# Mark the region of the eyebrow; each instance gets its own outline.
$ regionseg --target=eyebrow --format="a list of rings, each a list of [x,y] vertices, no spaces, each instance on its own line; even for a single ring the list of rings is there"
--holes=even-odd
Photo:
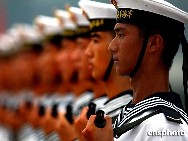
[[[96,33],[91,33],[91,38],[100,38],[100,36]]]
[[[115,27],[114,30],[116,33],[120,31],[121,30],[125,30],[127,28],[123,27]]]

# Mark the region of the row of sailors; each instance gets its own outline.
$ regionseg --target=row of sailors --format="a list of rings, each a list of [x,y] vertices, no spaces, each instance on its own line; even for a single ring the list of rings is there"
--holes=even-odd
[[[70,94],[70,92],[74,95],[71,103],[63,102],[63,98],[56,98],[61,101],[57,103],[53,103],[49,108],[39,102],[36,107],[32,100],[26,104],[26,116],[15,116],[28,119],[30,126],[25,126],[26,121],[20,129],[15,130],[16,134],[14,139],[23,140],[53,140],[57,139],[58,140],[69,141],[78,139],[81,141],[83,140],[82,131],[86,126],[88,119],[91,123],[92,118],[88,118],[93,114],[96,114],[96,118],[101,118],[105,114],[110,116],[114,125],[114,132],[117,138],[128,128],[120,126],[134,118],[136,114],[143,114],[145,110],[150,112],[157,109],[162,111],[165,115],[165,119],[177,122],[174,117],[174,116],[178,115],[178,120],[183,121],[182,124],[187,130],[187,116],[185,112],[181,112],[182,106],[178,107],[176,111],[167,105],[176,105],[177,101],[181,103],[181,101],[176,93],[168,92],[164,97],[163,93],[157,93],[140,103],[136,104],[131,104],[132,96],[132,90],[129,77],[124,77],[117,75],[115,66],[114,66],[111,54],[108,50],[109,45],[115,36],[114,31],[114,26],[116,22],[116,18],[118,18],[120,22],[126,18],[130,18],[132,14],[125,11],[119,11],[121,15],[116,15],[117,10],[110,4],[100,3],[92,1],[87,1],[81,0],[80,5],[86,11],[85,16],[76,8],[68,8],[66,15],[64,11],[56,11],[56,25],[61,25],[60,28],[61,33],[48,35],[40,46],[44,47],[43,52],[33,55],[28,55],[28,50],[33,49],[39,51],[39,46],[35,46],[37,49],[29,42],[30,47],[24,43],[24,48],[19,49],[15,47],[16,52],[20,52],[18,56],[22,56],[17,60],[26,60],[34,66],[29,65],[31,70],[40,74],[41,75],[31,75],[32,77],[26,81],[23,80],[24,73],[17,73],[23,82],[15,88],[12,89],[17,92],[24,88],[29,89],[35,92],[34,96],[41,96],[41,94],[47,93],[54,96],[54,91],[61,92],[61,96],[66,96]],[[45,25],[54,27],[54,22],[47,20],[43,16],[44,22],[39,21],[37,28],[45,34]],[[20,39],[26,42],[25,29],[18,27],[18,32],[21,38],[16,38],[20,43]],[[41,63],[40,70],[35,68],[36,58],[49,62],[46,64]],[[2,115],[7,115],[7,107],[2,104]],[[104,127],[103,119],[94,124],[97,126]],[[74,15],[78,14],[82,17],[79,24],[79,18]],[[22,46],[11,41],[11,45]],[[20,107],[16,114],[22,114]],[[91,133],[89,128],[85,133],[85,135]],[[50,67],[51,58],[55,63]],[[117,6],[116,0],[113,1],[113,5]],[[11,32],[11,36],[17,37],[17,33],[16,35]],[[54,46],[58,46],[55,50],[51,50]],[[21,119],[14,117],[12,121],[18,121],[14,119]],[[33,114],[38,117],[36,118],[31,117]],[[61,111],[62,106],[63,108],[68,110]],[[6,53],[1,55],[6,58]],[[78,27],[73,26],[76,22]],[[100,113],[102,109],[105,113]],[[146,132],[143,127],[142,132]],[[45,99],[40,100],[44,103]],[[164,104],[160,105],[162,100]],[[150,105],[145,105],[145,103],[149,103]],[[0,47],[4,49],[4,45]],[[2,72],[6,74],[6,70]],[[2,79],[5,75],[1,75]],[[32,109],[36,109],[35,113]],[[52,31],[51,28],[47,31]],[[11,88],[12,85],[7,85]],[[61,108],[57,109],[59,105]],[[34,120],[33,123],[29,121]],[[12,52],[12,46],[10,47]],[[174,97],[171,99],[168,97]],[[135,136],[131,136],[133,139]]]
[[[73,102],[73,96],[70,94],[65,97],[59,96],[43,97],[39,98],[39,97],[34,99],[26,98],[24,101],[23,98],[20,102],[20,98],[12,98],[8,96],[1,102],[1,108],[0,112],[1,116],[1,140],[4,141],[8,140],[23,141],[31,141],[60,140],[61,133],[62,127],[65,121],[71,121],[71,120],[75,114],[73,111],[78,111],[78,109],[71,110],[72,107],[79,108],[79,106],[83,106],[89,102],[92,98],[92,94],[83,94],[88,98],[82,98],[78,99],[81,100],[83,105],[78,105],[77,103],[78,101]],[[72,106],[76,103],[78,107]],[[71,125],[74,122],[70,122]],[[14,102],[17,100],[17,103]],[[65,120],[65,116],[67,119]],[[68,113],[65,115],[63,114]],[[68,106],[71,105],[71,107]]]
[[[90,114],[95,114],[95,111],[102,109],[107,114],[111,115],[112,117],[116,117],[120,110],[125,104],[130,101],[131,97],[131,91],[129,94],[127,90],[127,92],[117,95],[117,97],[110,99],[105,95],[94,99],[94,93],[87,91],[75,98],[74,95],[69,93],[65,96],[55,94],[46,96],[38,97],[29,96],[29,95],[20,97],[22,96],[5,95],[1,94],[4,96],[1,100],[0,113],[1,116],[0,121],[1,125],[0,138],[1,141],[41,141],[70,140],[65,136],[67,127],[74,128],[74,122],[81,112],[83,108],[87,106],[90,107],[91,113],[88,112],[86,115],[87,118],[89,118]],[[71,138],[77,136],[73,131]],[[65,125],[69,123],[69,126]],[[93,106],[94,108],[92,112]],[[70,132],[70,130],[67,131]]]
[[[77,138],[82,141],[80,125],[79,115],[84,113],[87,118],[100,109],[115,119],[121,110],[132,98],[132,91],[129,82],[129,78],[125,77],[119,77],[116,72],[112,62],[111,56],[107,49],[110,42],[114,38],[113,28],[115,21],[115,9],[111,10],[104,15],[107,19],[112,18],[110,25],[104,31],[100,27],[101,21],[90,23],[83,14],[81,8],[69,7],[67,11],[61,10],[55,10],[56,17],[52,17],[41,15],[34,20],[34,29],[27,25],[16,24],[7,32],[12,36],[3,36],[1,41],[6,43],[0,45],[2,62],[2,71],[1,75],[2,85],[2,93],[8,89],[8,93],[14,93],[1,101],[17,101],[15,100],[10,100],[12,95],[19,97],[19,95],[29,95],[27,89],[35,92],[34,96],[18,104],[16,110],[9,109],[5,106],[1,106],[1,111],[3,116],[1,129],[7,129],[13,132],[7,132],[11,138],[10,140],[27,141],[43,141],[57,140],[68,141]],[[88,68],[88,58],[85,53],[88,45],[91,40],[90,35],[91,27],[97,31],[102,31],[104,35],[108,37],[100,48],[104,49],[97,51],[100,55],[97,64],[97,71],[93,72],[90,66]],[[3,133],[1,140],[4,141],[8,139]],[[110,4],[104,4],[102,7],[103,11]],[[86,115],[84,107],[90,107]],[[47,94],[49,96],[45,99],[40,97]],[[11,117],[11,124],[5,122],[9,122],[7,117]],[[12,117],[5,111],[11,111]],[[36,31],[40,31],[41,34],[36,34]],[[77,26],[75,29],[75,21]]]

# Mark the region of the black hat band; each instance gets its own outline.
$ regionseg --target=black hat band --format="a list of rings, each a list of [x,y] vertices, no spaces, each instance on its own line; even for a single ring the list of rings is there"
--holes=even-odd
[[[174,19],[161,15],[147,11],[135,9],[125,8],[120,8],[117,10],[117,14],[116,17],[117,23],[129,23],[134,24],[141,25],[154,26],[152,25],[163,27],[161,26],[166,27],[173,26],[177,27],[182,26],[182,23]]]
[[[113,19],[91,19],[90,22],[90,26],[91,32],[98,31],[115,30],[114,29],[114,27],[116,23],[116,19],[115,18]]]

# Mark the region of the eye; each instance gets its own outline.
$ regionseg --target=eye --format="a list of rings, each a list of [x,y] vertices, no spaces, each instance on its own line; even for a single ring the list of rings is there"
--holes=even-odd
[[[87,48],[85,46],[81,45],[80,48],[81,50],[85,50]]]
[[[97,38],[92,38],[92,41],[95,43],[99,43],[99,39]]]
[[[117,36],[120,38],[122,38],[126,35],[122,33],[117,33],[116,37]]]

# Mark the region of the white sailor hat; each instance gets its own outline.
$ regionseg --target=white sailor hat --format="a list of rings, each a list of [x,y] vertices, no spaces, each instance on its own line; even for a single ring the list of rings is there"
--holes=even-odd
[[[20,41],[18,38],[14,37],[11,35],[7,33],[4,34],[3,33],[0,37],[0,57],[5,57],[13,55],[16,51],[17,53],[17,48],[20,44],[19,45]]]
[[[35,29],[33,25],[25,23],[16,23],[11,26],[11,27],[8,31],[9,34],[14,38],[18,40],[19,44],[16,49],[18,51],[39,51],[43,48],[40,45],[41,42],[43,38],[39,32]]]
[[[62,30],[59,24],[59,20],[57,18],[44,15],[40,15],[36,16],[36,17],[33,22],[34,26],[39,30],[39,32],[45,36],[53,35],[61,33]]]
[[[117,8],[117,22],[138,22],[138,21],[146,23],[147,22],[150,24],[156,22],[156,19],[158,23],[162,21],[163,19],[169,19],[168,23],[171,23],[171,21],[177,21],[183,23],[187,23],[188,21],[188,14],[180,9],[167,2],[163,0],[124,0],[126,1],[118,0],[111,0],[112,4]],[[159,16],[162,19],[162,20],[159,20]],[[174,19],[172,20],[170,20],[170,19]]]
[[[113,6],[113,5],[105,3],[93,1],[87,0],[80,0],[78,3],[78,4],[85,13],[90,21],[90,27],[92,31],[101,30],[113,30],[114,26],[116,22],[116,10]]]
[[[75,7],[67,7],[67,11],[70,13],[72,21],[75,22],[75,23],[77,26],[76,32],[77,36],[80,36],[78,37],[82,36],[89,37],[90,33],[90,23],[89,21],[83,13],[83,10],[81,8]]]
[[[25,44],[30,44],[40,42],[42,38],[41,34],[35,29],[33,25],[25,23],[16,23],[14,24],[13,24],[9,31],[10,34],[16,37],[20,38],[20,42],[22,39],[22,43]]]
[[[65,10],[57,9],[54,11],[54,16],[59,20],[60,24],[60,25],[62,28],[62,35],[65,37],[74,37],[75,35],[76,28],[76,24],[71,20],[71,16],[69,12]]]
[[[60,48],[61,47],[60,43],[61,44],[62,37],[61,33],[62,35],[62,27],[60,25],[60,21],[55,17],[48,16],[44,15],[39,15],[33,20],[33,24],[36,29],[40,32],[43,37],[43,42],[45,42],[50,43],[55,45],[54,47]],[[48,46],[44,46],[42,47],[46,47]]]
[[[90,20],[91,19],[114,19],[116,15],[116,9],[110,4],[94,1],[86,0],[80,0],[78,3],[78,4],[87,14]]]
[[[75,20],[76,25],[79,26],[89,26],[89,24],[90,24],[88,20],[83,14],[83,10],[81,8],[75,7],[68,7],[67,9],[69,13],[70,11],[70,14],[72,18],[71,18],[74,22]]]

